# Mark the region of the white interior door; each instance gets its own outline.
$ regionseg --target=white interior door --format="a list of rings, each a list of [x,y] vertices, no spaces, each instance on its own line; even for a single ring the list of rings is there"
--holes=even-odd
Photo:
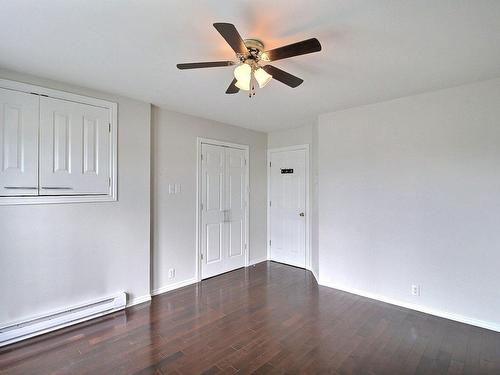
[[[225,211],[224,188],[225,149],[221,147],[206,144],[202,144],[202,194],[201,201],[202,205],[201,216],[201,230],[202,278],[210,277],[217,274],[225,272],[225,258],[224,254],[225,248],[224,217]]]
[[[225,186],[226,216],[225,221],[227,244],[227,251],[226,266],[227,270],[236,269],[245,265],[246,229],[246,166],[245,151],[240,149],[225,148],[225,158],[226,162],[225,175]]]
[[[110,187],[110,156],[109,109],[57,99],[42,97],[40,101],[40,194],[47,195],[94,194],[108,194]]]
[[[202,257],[201,264],[201,277],[206,278],[238,268],[245,266],[246,244],[246,170],[245,151],[222,146],[202,143],[201,188],[201,253]]]
[[[300,267],[306,268],[306,170],[307,150],[301,149],[290,151],[271,152],[270,183],[270,254],[272,260]]]
[[[39,120],[39,96],[0,88],[0,195],[4,196],[15,195],[38,195],[38,142]]]

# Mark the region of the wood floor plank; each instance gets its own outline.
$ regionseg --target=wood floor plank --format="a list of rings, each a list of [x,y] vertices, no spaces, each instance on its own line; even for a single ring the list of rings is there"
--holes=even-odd
[[[255,266],[230,272],[153,298],[152,302],[132,307],[117,313],[54,332],[0,349],[0,374],[206,374],[411,374],[500,374],[500,334],[398,307],[318,285],[309,271],[276,263],[264,262]]]

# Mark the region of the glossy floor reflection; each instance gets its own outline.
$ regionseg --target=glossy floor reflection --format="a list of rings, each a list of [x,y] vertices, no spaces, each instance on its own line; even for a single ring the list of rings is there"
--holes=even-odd
[[[265,262],[253,267],[238,270],[153,298],[153,302],[133,307],[121,312],[0,349],[0,374],[177,374],[260,373],[281,374],[285,373],[378,374],[484,374],[500,374],[500,334],[386,304],[325,287],[319,287],[310,272],[276,263]]]

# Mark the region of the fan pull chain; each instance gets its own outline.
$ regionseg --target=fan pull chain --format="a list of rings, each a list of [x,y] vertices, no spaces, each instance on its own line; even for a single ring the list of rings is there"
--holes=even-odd
[[[248,94],[249,98],[253,98],[251,97],[255,96],[255,87],[253,83],[252,82],[251,90],[250,88],[249,95]]]

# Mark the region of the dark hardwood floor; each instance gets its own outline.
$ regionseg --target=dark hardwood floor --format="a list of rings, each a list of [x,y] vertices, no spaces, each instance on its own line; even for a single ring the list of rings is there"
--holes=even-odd
[[[293,373],[316,374],[500,374],[500,334],[390,305],[336,290],[318,286],[310,272],[276,263],[261,263],[254,267],[238,270],[153,298],[152,303],[138,305],[127,310],[0,349],[0,374],[198,374],[267,373],[272,374]]]

